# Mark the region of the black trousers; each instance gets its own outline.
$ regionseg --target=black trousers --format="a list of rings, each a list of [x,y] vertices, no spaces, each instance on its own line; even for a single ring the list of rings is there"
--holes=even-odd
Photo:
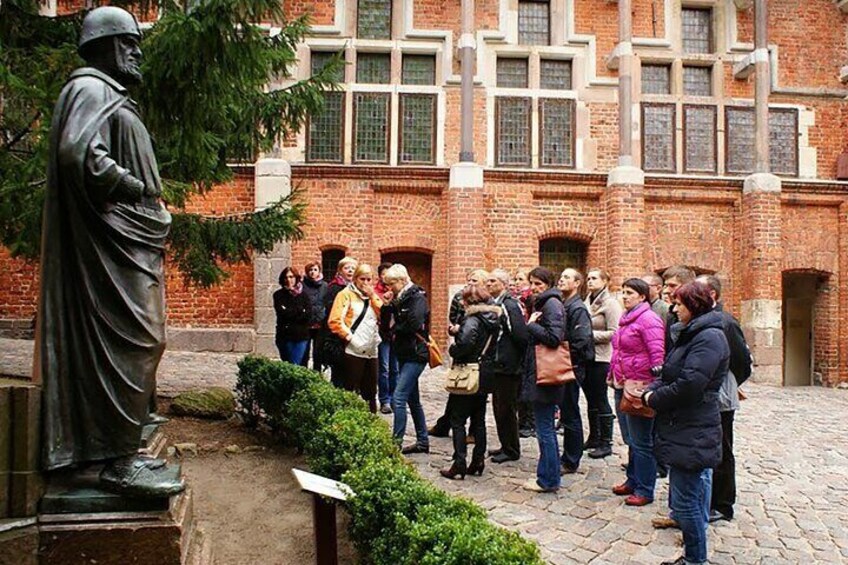
[[[342,366],[344,373],[342,386],[345,390],[358,393],[368,405],[371,413],[376,413],[377,376],[378,372],[378,358],[364,358],[358,357],[345,353],[344,360]]]
[[[440,436],[446,436],[449,432],[451,428],[451,412],[455,403],[455,397],[460,395],[456,395],[450,394],[446,403],[443,414],[439,417],[433,427],[434,432],[433,435]]]
[[[597,411],[599,416],[609,416],[613,414],[608,397],[608,387],[606,383],[606,378],[609,371],[609,363],[603,362],[589,362],[585,370],[586,375],[581,385],[586,398],[589,411]]]
[[[485,417],[487,398],[486,394],[479,393],[472,395],[450,395],[450,405],[449,418],[451,427],[454,449],[453,459],[463,468],[466,464],[467,455],[466,432],[465,428],[467,420],[471,419],[470,431],[475,440],[472,456],[472,460],[482,461],[486,453],[486,436]]]
[[[734,513],[733,509],[736,499],[735,458],[733,451],[733,426],[735,411],[726,411],[721,413],[722,437],[722,459],[719,465],[714,469],[711,500],[711,509],[719,512],[731,519]]]
[[[309,328],[309,334],[310,338],[301,365],[307,368],[309,359],[311,354],[313,361],[313,370],[320,372],[322,371],[322,365],[320,357],[320,353],[322,342],[321,328]]]
[[[518,431],[518,398],[521,382],[521,375],[495,374],[492,380],[492,403],[498,438],[500,442],[500,447],[504,454],[513,458],[520,457],[520,447]]]

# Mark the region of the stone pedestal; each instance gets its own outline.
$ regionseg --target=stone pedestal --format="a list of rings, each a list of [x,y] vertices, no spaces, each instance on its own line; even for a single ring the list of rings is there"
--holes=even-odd
[[[39,552],[41,565],[123,565],[129,563],[141,565],[180,565],[198,563],[211,564],[211,552],[208,542],[202,532],[196,528],[193,518],[192,493],[188,491],[171,498],[165,509],[149,511],[129,511],[86,513],[43,513],[39,515]]]
[[[277,243],[271,253],[254,256],[254,314],[256,337],[254,352],[276,358],[278,354],[274,341],[276,325],[276,321],[271,294],[278,288],[278,277],[283,268],[291,264],[291,246],[289,242]],[[255,206],[257,211],[265,208],[291,193],[291,167],[287,161],[280,159],[260,159],[255,166]]]
[[[620,166],[611,170],[608,177],[607,187],[601,199],[608,231],[607,258],[606,269],[612,275],[611,287],[616,290],[625,279],[632,277],[639,277],[643,275],[647,267],[644,250],[646,238],[644,192],[644,172],[639,168],[627,166]]]
[[[781,181],[778,176],[762,173],[749,175],[744,181],[741,224],[742,228],[743,272],[757,274],[746,279],[742,285],[741,324],[755,360],[755,368],[751,381],[779,386],[783,383],[782,277],[783,255],[781,220]]]
[[[38,501],[42,493],[42,484],[39,467],[41,388],[23,380],[0,380],[0,518],[20,518],[32,516],[36,513]]]

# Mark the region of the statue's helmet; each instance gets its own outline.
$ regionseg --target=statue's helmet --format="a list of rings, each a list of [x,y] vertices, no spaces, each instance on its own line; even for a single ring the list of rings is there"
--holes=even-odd
[[[141,38],[141,31],[134,15],[122,8],[110,6],[96,8],[87,14],[83,21],[81,34],[78,49],[82,49],[87,44],[99,38],[122,35],[131,35]]]

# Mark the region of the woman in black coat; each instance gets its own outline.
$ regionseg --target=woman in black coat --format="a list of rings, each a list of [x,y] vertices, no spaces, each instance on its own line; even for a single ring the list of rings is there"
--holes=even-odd
[[[485,417],[487,397],[487,387],[483,380],[487,377],[481,369],[479,390],[475,394],[467,395],[451,394],[449,416],[454,448],[453,461],[451,466],[440,471],[442,476],[452,479],[459,478],[464,479],[466,473],[482,475],[486,452],[486,436]],[[449,351],[455,365],[479,363],[481,356],[490,348],[498,329],[500,308],[486,304],[492,299],[488,292],[481,285],[468,285],[463,289],[461,296],[465,314]],[[471,419],[471,432],[475,440],[471,464],[467,466],[466,422]]]
[[[666,565],[675,565],[704,563],[707,559],[707,528],[710,506],[712,470],[721,460],[721,424],[718,393],[729,367],[729,347],[723,331],[721,315],[714,310],[708,286],[693,281],[682,286],[673,293],[674,308],[679,320],[679,335],[665,358],[660,380],[650,385],[642,394],[643,403],[657,411],[655,426],[655,451],[658,461],[669,467],[669,502],[672,517],[678,524],[683,534],[684,556]]]
[[[556,408],[562,402],[564,395],[564,385],[548,386],[540,386],[536,384],[536,365],[535,348],[537,343],[553,349],[558,348],[564,336],[564,311],[561,292],[554,286],[556,281],[555,276],[551,271],[543,267],[537,267],[528,274],[533,296],[533,312],[530,316],[527,327],[530,337],[524,364],[524,379],[522,385],[521,399],[531,403],[534,413],[536,432],[540,453],[536,476],[526,482],[523,488],[536,492],[553,492],[559,489],[561,483],[560,474],[560,454],[554,424]]]
[[[294,267],[287,267],[282,270],[279,277],[280,289],[273,294],[273,303],[276,316],[276,333],[275,340],[282,360],[295,364],[300,364],[305,356],[309,340],[309,325],[311,305],[309,298],[303,291],[300,275]]]

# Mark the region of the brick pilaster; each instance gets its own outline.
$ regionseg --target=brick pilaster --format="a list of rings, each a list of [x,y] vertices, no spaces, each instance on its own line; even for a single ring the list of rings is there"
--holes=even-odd
[[[628,278],[641,276],[647,267],[645,256],[645,245],[646,237],[644,191],[644,172],[634,167],[622,166],[614,169],[609,174],[607,187],[601,199],[608,236],[607,245],[606,269],[612,277],[611,288],[618,289],[621,283]]]
[[[742,297],[742,325],[755,359],[754,381],[780,386],[783,381],[782,286],[783,253],[781,219],[781,180],[772,174],[759,173],[748,176],[744,183],[741,218],[743,279],[741,283]]]

